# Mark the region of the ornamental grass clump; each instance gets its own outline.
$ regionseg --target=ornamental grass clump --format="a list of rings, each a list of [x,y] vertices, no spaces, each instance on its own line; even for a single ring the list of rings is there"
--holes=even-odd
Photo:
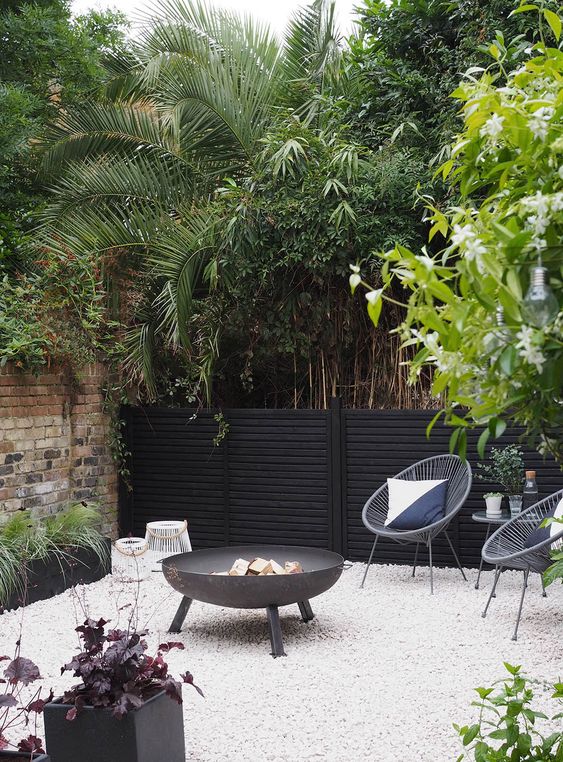
[[[182,704],[181,683],[170,675],[162,654],[176,648],[183,651],[184,645],[179,642],[168,642],[160,644],[155,655],[147,654],[148,646],[145,637],[147,630],[137,631],[133,628],[124,630],[118,629],[105,630],[107,621],[102,618],[95,620],[88,618],[76,629],[85,648],[61,668],[61,674],[69,670],[82,681],[65,692],[61,700],[63,704],[70,704],[65,718],[71,722],[87,707],[111,709],[114,716],[119,719],[123,718],[129,711],[140,708],[146,701],[163,691],[175,702]],[[194,684],[192,674],[187,671],[180,676],[182,682],[192,685],[202,697],[202,690]]]
[[[0,610],[16,592],[25,603],[29,564],[33,561],[50,557],[72,560],[77,549],[91,550],[104,564],[108,559],[108,547],[99,529],[101,518],[98,507],[81,502],[72,504],[64,511],[41,520],[36,519],[27,511],[19,511],[0,527]]]

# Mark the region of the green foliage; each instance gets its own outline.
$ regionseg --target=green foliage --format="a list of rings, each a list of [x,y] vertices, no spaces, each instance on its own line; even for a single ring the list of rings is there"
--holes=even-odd
[[[508,679],[497,681],[492,687],[475,689],[480,699],[471,704],[479,708],[479,720],[475,724],[460,726],[454,723],[454,727],[460,736],[464,747],[472,754],[475,762],[559,762],[563,757],[563,732],[555,730],[546,736],[536,728],[536,720],[548,720],[547,716],[533,708],[534,694],[528,678],[522,674],[520,666],[513,666],[505,662],[505,667],[510,675]],[[552,698],[560,704],[563,697],[563,683],[555,683]],[[563,713],[559,713],[550,719],[557,721],[563,717]],[[465,753],[458,757],[458,762],[466,758]]]
[[[95,506],[82,503],[74,503],[62,512],[46,518],[40,522],[32,517],[29,512],[21,511],[16,513],[0,526],[0,606],[4,605],[14,592],[24,595],[27,582],[28,564],[35,559],[44,559],[48,557],[71,558],[74,550],[79,548],[93,551],[101,561],[107,560],[107,546],[99,530],[101,518],[99,511]]]
[[[45,249],[42,259],[33,261],[33,269],[28,268],[27,272],[0,270],[1,281],[0,298],[0,367],[11,361],[17,366],[36,372],[52,362],[62,362],[75,371],[102,354],[110,358],[121,350],[116,333],[118,324],[112,320],[108,309],[105,289],[100,280],[99,266],[91,257],[63,256]]]
[[[492,463],[488,464],[478,463],[479,470],[476,474],[477,478],[493,483],[500,484],[504,489],[506,495],[518,495],[522,493],[524,477],[524,462],[521,448],[516,445],[510,445],[501,449],[493,447],[490,455]]]
[[[57,253],[70,250],[78,257],[90,254],[106,262],[128,251],[142,260],[141,287],[129,316],[130,330],[124,341],[128,352],[124,366],[129,381],[142,381],[150,399],[167,383],[167,367],[180,376],[193,377],[192,366],[199,367],[196,384],[203,397],[209,396],[209,383],[222,323],[216,319],[223,306],[217,286],[227,282],[234,263],[225,261],[224,220],[215,197],[217,187],[253,174],[265,137],[283,109],[291,108],[309,120],[319,119],[317,100],[333,82],[340,55],[333,23],[333,3],[316,0],[309,9],[298,13],[290,24],[283,46],[265,26],[230,13],[194,2],[165,2],[143,31],[134,55],[127,55],[113,62],[114,75],[107,87],[108,100],[98,105],[69,110],[52,131],[53,144],[47,163],[49,171],[61,174],[55,185],[53,199],[45,214],[44,242]],[[285,171],[298,155],[282,158]],[[209,304],[204,298],[215,290],[219,298]],[[343,204],[340,223],[348,212]]]
[[[351,311],[351,302],[342,289],[351,255],[375,275],[382,261],[371,253],[373,238],[395,235],[413,244],[411,224],[402,225],[413,203],[409,188],[404,192],[405,175],[425,172],[398,152],[389,158],[384,152],[374,153],[354,142],[338,122],[329,122],[321,129],[308,126],[295,117],[283,115],[262,140],[262,149],[251,175],[226,184],[219,192],[216,212],[226,221],[216,239],[223,265],[225,326],[218,354],[230,358],[229,393],[237,392],[232,376],[241,378],[238,394],[263,405],[260,389],[288,389],[278,393],[277,404],[291,406],[297,399],[314,407],[324,405],[335,388],[347,395],[354,384],[354,363],[365,363],[355,371],[364,376],[369,360],[361,348],[366,344],[366,322]],[[376,356],[381,366],[377,370],[379,399],[389,398],[393,378],[385,378],[385,351]],[[368,404],[370,389],[358,391],[357,404]],[[309,378],[324,365],[327,380]],[[315,396],[318,389],[327,389],[325,399]]]
[[[445,400],[448,423],[460,427],[451,444],[464,452],[467,426],[482,425],[488,426],[480,442],[481,452],[488,437],[500,436],[509,419],[524,427],[530,439],[544,452],[550,452],[562,462],[561,435],[563,412],[560,402],[563,375],[562,312],[541,326],[533,325],[522,308],[532,264],[542,261],[561,306],[563,211],[563,87],[563,52],[553,46],[555,39],[541,8],[527,5],[540,18],[541,38],[521,67],[508,73],[504,70],[509,51],[499,39],[489,47],[493,62],[484,72],[469,74],[454,94],[463,104],[464,129],[451,147],[451,157],[438,170],[461,197],[459,203],[445,210],[430,206],[431,238],[439,235],[448,240],[441,254],[432,256],[425,250],[418,254],[400,245],[385,254],[384,285],[378,298],[385,299],[392,283],[400,283],[406,291],[406,316],[398,330],[404,345],[418,349],[411,367],[412,378],[429,366],[434,371],[433,392]],[[498,307],[503,309],[505,323],[498,323]]]
[[[0,364],[10,361],[35,371],[52,360],[69,362],[74,368],[94,358],[97,345],[107,334],[107,316],[102,306],[104,292],[99,275],[99,262],[86,255],[73,255],[72,247],[55,253],[49,248],[38,249],[31,234],[46,196],[39,174],[42,136],[49,121],[57,119],[63,111],[89,100],[102,79],[101,58],[123,43],[124,16],[111,12],[97,12],[72,20],[68,3],[58,0],[39,2],[4,3],[0,15],[2,31],[2,56],[0,60],[0,263]]]
[[[559,579],[563,585],[563,539],[554,543],[550,551],[550,555],[553,562],[544,573],[543,576],[544,585],[547,586]],[[563,530],[563,518],[556,518],[552,517],[545,520],[542,524],[542,526],[549,526],[554,523],[561,524]]]

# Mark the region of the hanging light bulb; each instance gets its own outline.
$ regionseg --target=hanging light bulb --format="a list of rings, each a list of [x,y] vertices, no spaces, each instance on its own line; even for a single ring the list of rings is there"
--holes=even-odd
[[[531,269],[529,289],[522,303],[522,314],[524,319],[533,326],[540,328],[547,324],[557,315],[559,308],[558,302],[552,290],[546,281],[547,269],[541,265],[537,265]]]
[[[500,350],[504,349],[511,337],[510,329],[506,326],[504,318],[504,311],[502,306],[498,306],[496,310],[496,323],[495,328],[486,334],[483,341],[484,353],[490,356],[490,363],[494,364],[496,357]]]

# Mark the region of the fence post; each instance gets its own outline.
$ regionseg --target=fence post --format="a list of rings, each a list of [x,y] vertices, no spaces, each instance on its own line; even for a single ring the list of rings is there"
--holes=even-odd
[[[331,549],[342,554],[344,549],[343,533],[342,478],[342,439],[341,400],[338,396],[330,399],[329,432],[329,458],[328,462],[329,470],[329,497],[328,501],[329,509],[329,544]]]
[[[229,547],[230,544],[230,504],[229,493],[230,489],[229,480],[229,447],[228,443],[229,433],[221,441],[220,446],[222,450],[223,466],[223,491],[224,513],[224,544]]]

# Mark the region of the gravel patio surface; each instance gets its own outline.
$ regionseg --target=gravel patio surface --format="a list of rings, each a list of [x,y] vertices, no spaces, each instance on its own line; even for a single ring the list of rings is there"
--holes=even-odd
[[[546,687],[542,681],[553,681],[563,674],[563,585],[552,585],[543,599],[538,575],[531,578],[517,643],[511,641],[522,574],[504,572],[486,620],[480,617],[494,576],[491,571],[482,574],[480,591],[473,589],[477,570],[467,570],[468,582],[463,581],[457,569],[435,569],[435,595],[429,595],[428,568],[420,568],[414,580],[406,566],[373,566],[363,591],[358,588],[365,565],[357,563],[345,572],[334,588],[311,602],[316,618],[309,624],[302,623],[297,606],[280,609],[287,658],[271,659],[265,612],[222,609],[194,601],[180,636],[166,634],[180,598],[156,572],[139,586],[139,624],[150,627],[149,643],[152,648],[164,640],[182,640],[186,651],[173,651],[167,656],[173,675],[188,668],[206,695],[204,700],[186,685],[184,696],[187,759],[202,762],[325,760],[332,762],[369,760],[375,762],[454,762],[461,750],[451,722],[467,723],[475,716],[472,689],[504,676],[503,661],[520,664],[536,679],[540,706],[545,705]],[[124,625],[136,587],[110,577],[78,590],[83,602],[69,592],[0,616],[0,654],[11,654],[23,618],[22,653],[39,665],[46,687],[59,692],[73,680],[70,674],[60,675],[60,665],[70,660],[77,643],[74,627],[83,617],[80,605],[86,605],[91,616],[111,619],[113,626]]]

